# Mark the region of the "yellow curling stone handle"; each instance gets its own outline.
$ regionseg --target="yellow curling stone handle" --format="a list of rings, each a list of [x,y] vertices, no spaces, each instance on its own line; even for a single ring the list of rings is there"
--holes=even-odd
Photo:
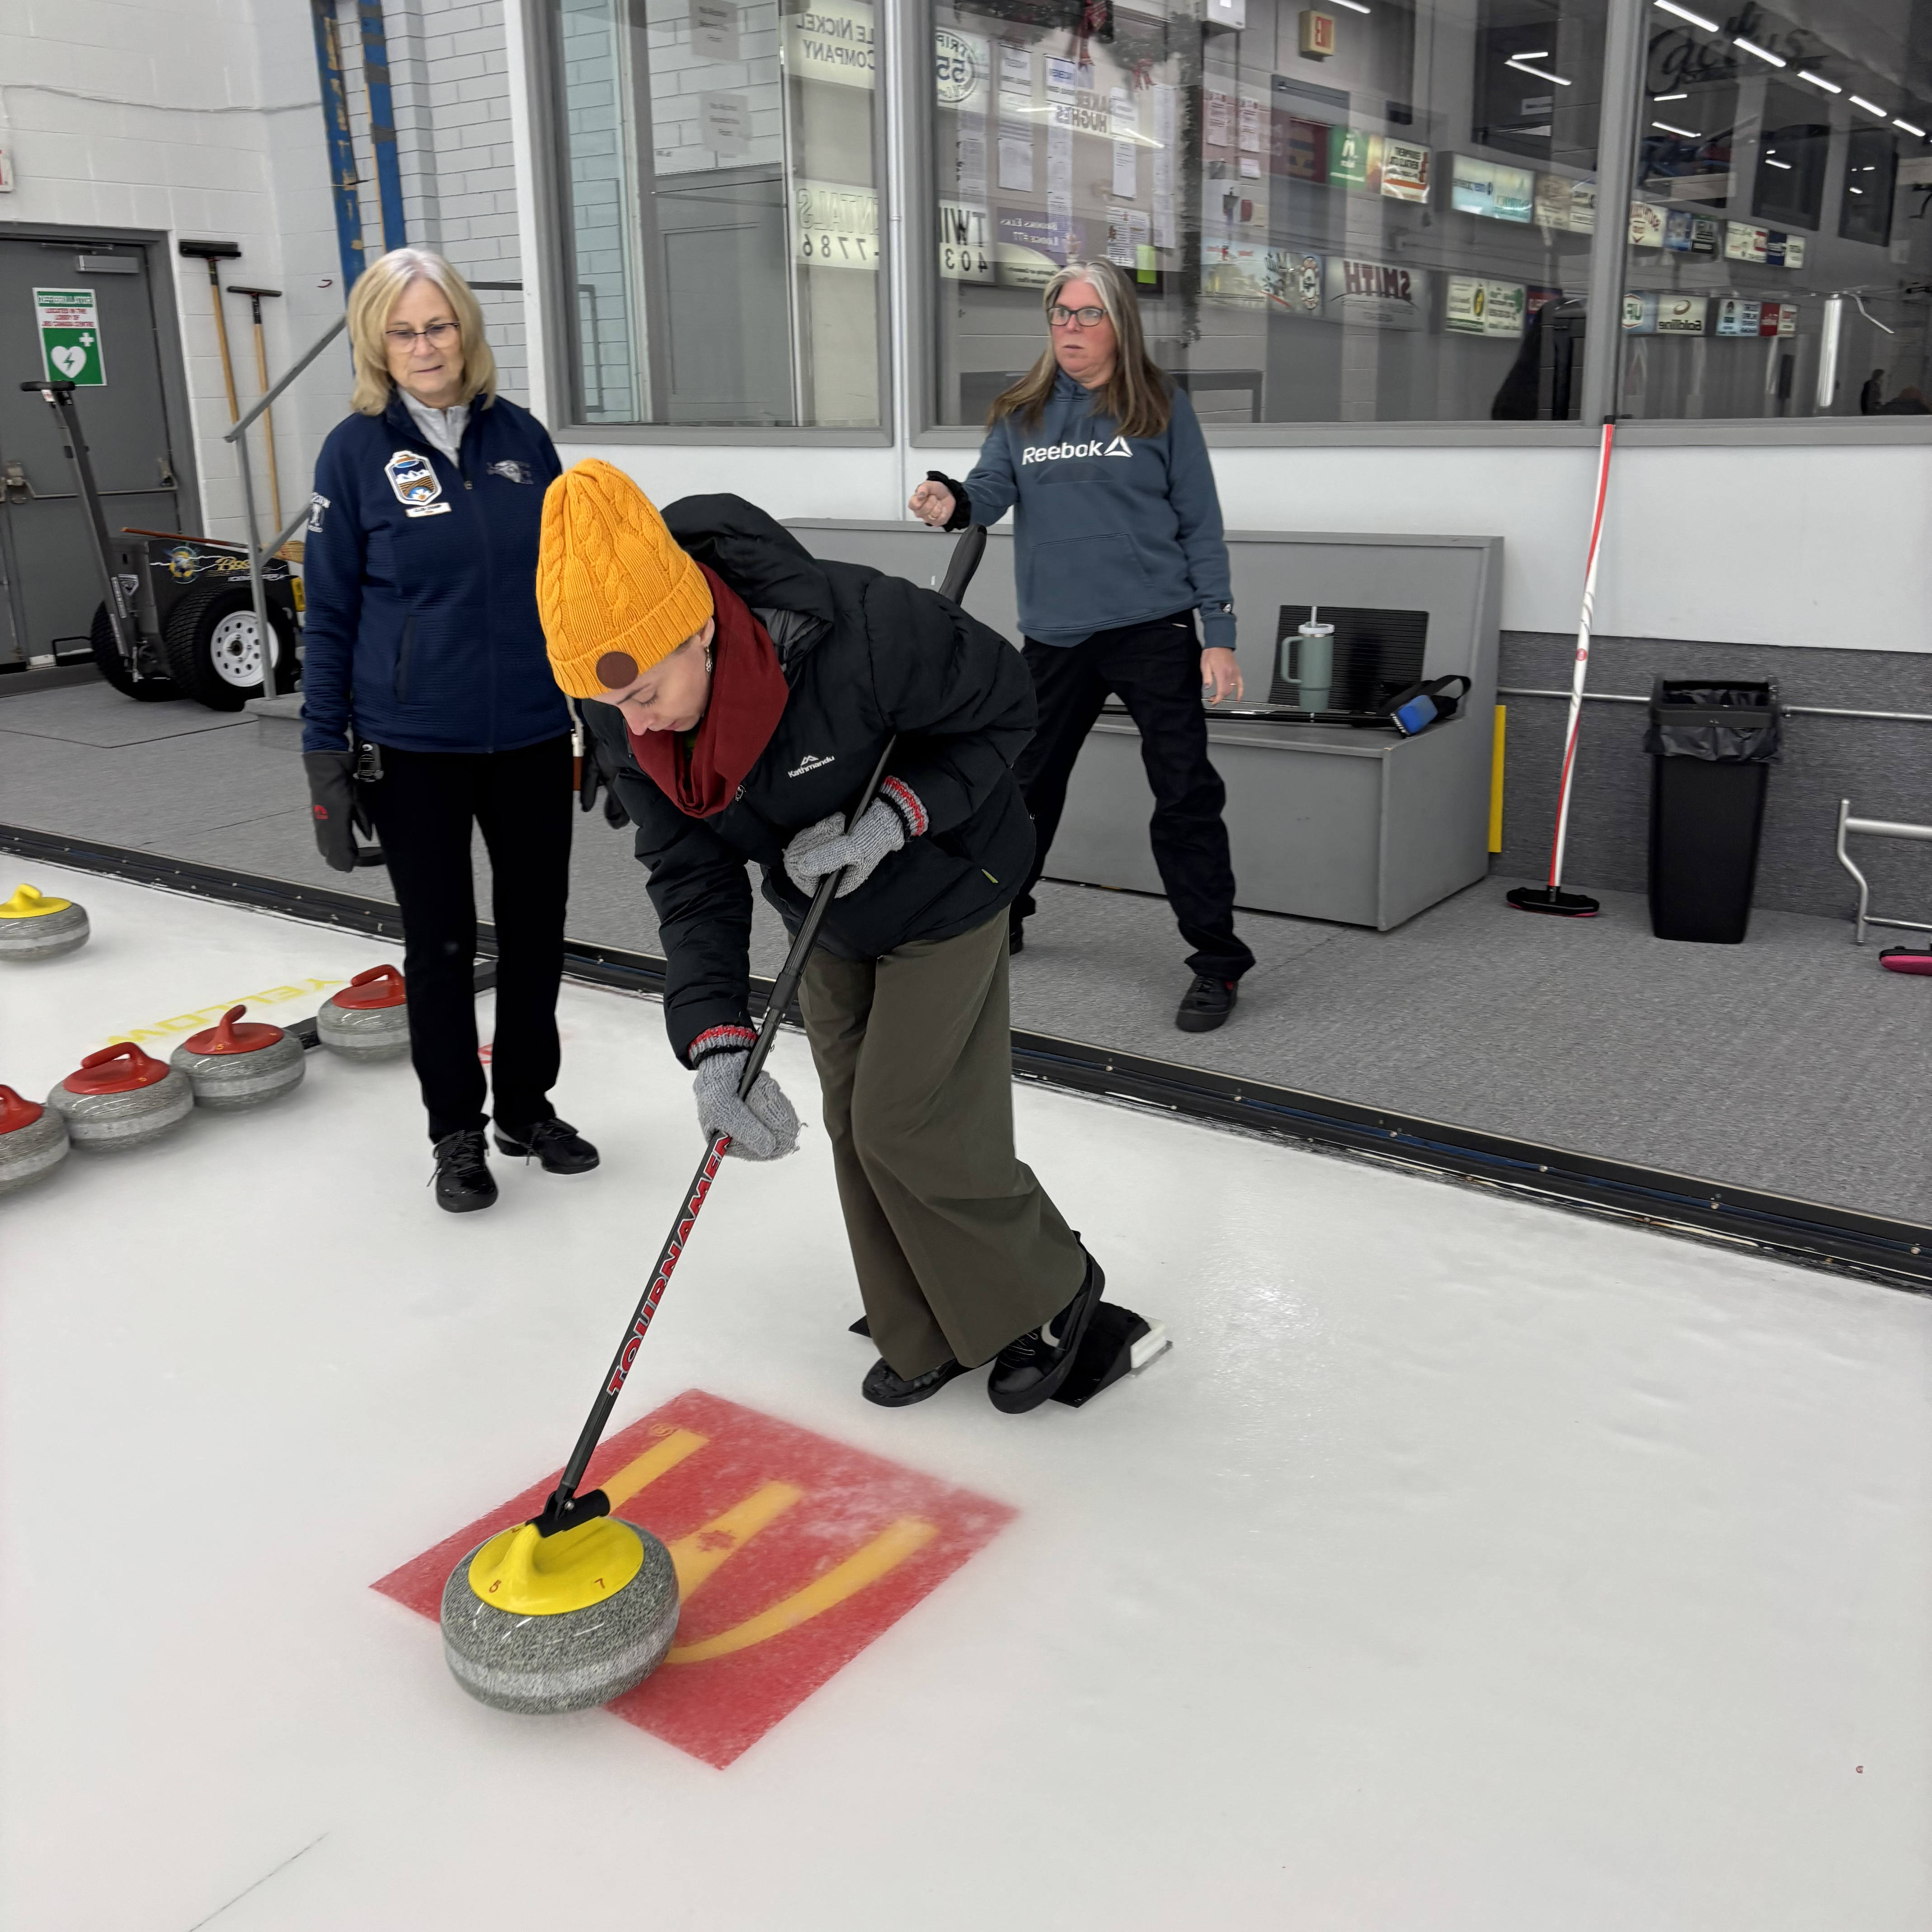
[[[479,1548],[467,1572],[470,1586],[479,1600],[514,1616],[548,1616],[579,1610],[609,1599],[634,1578],[643,1565],[644,1547],[639,1533],[620,1520],[604,1517],[545,1538],[527,1522],[500,1533]]]
[[[72,902],[64,898],[42,896],[32,884],[22,884],[9,900],[0,904],[0,918],[20,919],[49,915],[68,908]]]

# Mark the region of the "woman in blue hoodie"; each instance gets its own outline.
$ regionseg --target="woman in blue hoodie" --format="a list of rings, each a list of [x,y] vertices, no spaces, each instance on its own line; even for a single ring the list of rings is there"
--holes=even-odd
[[[1072,261],[1056,274],[1043,293],[1050,344],[1032,370],[995,399],[980,460],[962,484],[935,472],[913,493],[912,512],[938,528],[992,523],[1015,508],[1015,567],[1020,620],[1040,712],[1037,731],[1015,770],[1036,830],[1036,856],[1010,919],[1010,950],[1018,952],[1080,748],[1110,692],[1124,702],[1138,728],[1154,800],[1152,850],[1195,974],[1176,1014],[1180,1029],[1199,1033],[1220,1026],[1233,1008],[1237,982],[1254,958],[1234,930],[1234,884],[1222,813],[1226,789],[1210,761],[1202,693],[1215,704],[1243,694],[1221,515],[1205,445],[1189,399],[1147,356],[1132,285],[1112,262]]]

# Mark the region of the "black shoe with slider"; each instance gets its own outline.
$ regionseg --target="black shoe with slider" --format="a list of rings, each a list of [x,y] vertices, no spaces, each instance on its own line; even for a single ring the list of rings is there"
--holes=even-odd
[[[440,1207],[454,1214],[473,1211],[491,1206],[497,1199],[497,1188],[488,1167],[484,1135],[480,1128],[454,1131],[434,1142],[435,1197]]]
[[[525,1131],[513,1133],[500,1124],[494,1132],[496,1147],[504,1155],[538,1160],[544,1172],[575,1174],[596,1168],[601,1162],[597,1148],[579,1136],[570,1124],[554,1117]]]
[[[997,1356],[988,1381],[988,1395],[994,1407],[1006,1413],[1023,1413],[1048,1400],[1065,1382],[1105,1291],[1105,1276],[1099,1264],[1089,1255],[1085,1278],[1074,1298],[1053,1320],[1010,1342]]]
[[[1234,1009],[1237,997],[1237,982],[1220,976],[1197,974],[1180,1003],[1174,1023],[1180,1030],[1198,1034],[1216,1029],[1224,1023]]]
[[[910,1378],[900,1376],[882,1357],[874,1363],[862,1383],[862,1394],[867,1400],[884,1406],[905,1406],[926,1400],[965,1370],[955,1359],[949,1358],[933,1370]]]

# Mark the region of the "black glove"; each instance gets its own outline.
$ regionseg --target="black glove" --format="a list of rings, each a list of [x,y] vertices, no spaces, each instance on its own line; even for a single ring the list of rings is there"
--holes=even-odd
[[[333,870],[351,872],[360,863],[381,863],[380,853],[365,856],[357,846],[355,833],[358,830],[373,839],[374,829],[355,778],[356,754],[347,752],[304,752],[303,761],[310,790],[313,822],[319,852]]]
[[[938,483],[952,496],[955,506],[952,514],[943,527],[948,533],[965,529],[973,520],[969,497],[964,484],[939,472],[928,472],[926,480]]]
[[[612,754],[584,718],[581,700],[578,705],[580,734],[584,748],[580,758],[578,796],[580,812],[588,813],[596,803],[600,788],[604,792],[603,812],[608,824],[617,829],[631,822],[617,795],[614,782],[615,766]]]

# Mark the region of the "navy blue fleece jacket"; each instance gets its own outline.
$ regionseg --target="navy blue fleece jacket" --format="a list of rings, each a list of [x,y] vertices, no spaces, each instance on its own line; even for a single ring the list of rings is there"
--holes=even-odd
[[[1094,632],[1198,608],[1206,647],[1234,648],[1235,626],[1220,509],[1204,441],[1186,392],[1174,390],[1169,427],[1159,436],[1121,437],[1112,418],[1094,412],[1094,394],[1061,371],[1035,430],[1010,413],[994,424],[965,484],[973,521],[989,525],[1015,507],[1015,568],[1020,622],[1025,636],[1051,645],[1072,646]]]
[[[347,749],[350,734],[404,751],[476,753],[518,749],[562,734],[571,726],[568,707],[550,670],[535,596],[543,495],[562,467],[546,430],[530,412],[500,398],[488,407],[473,404],[453,464],[424,439],[398,397],[380,418],[352,414],[329,434],[318,460],[304,556],[304,752]]]

